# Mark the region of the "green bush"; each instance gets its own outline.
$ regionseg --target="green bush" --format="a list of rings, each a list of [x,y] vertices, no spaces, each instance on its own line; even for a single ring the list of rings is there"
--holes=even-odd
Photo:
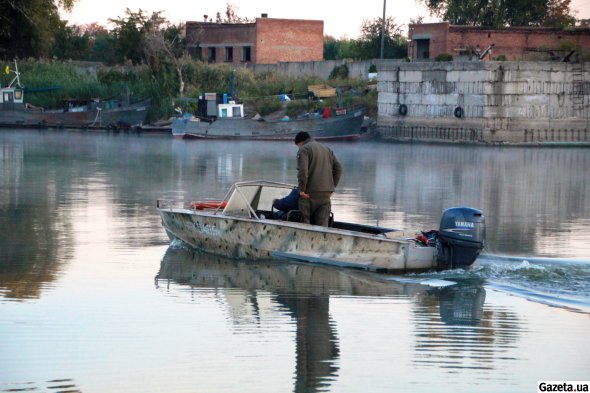
[[[493,60],[498,61],[507,61],[507,57],[504,55],[500,55],[498,56]]]
[[[437,61],[441,62],[446,61],[451,61],[453,60],[453,56],[450,54],[446,53],[442,53],[438,55],[437,55],[434,60]]]
[[[345,64],[341,64],[343,65],[336,66],[331,72],[329,76],[329,79],[347,79],[349,75],[349,70],[347,65]]]
[[[306,99],[300,100],[290,101],[287,105],[286,111],[286,115],[290,117],[296,117],[301,114],[306,113],[317,111],[318,109],[323,108],[323,103],[316,101],[311,101]]]
[[[251,104],[254,111],[258,113],[262,116],[265,116],[269,114],[277,111],[282,108],[282,104],[280,98],[277,96],[273,97],[268,97],[252,101]]]

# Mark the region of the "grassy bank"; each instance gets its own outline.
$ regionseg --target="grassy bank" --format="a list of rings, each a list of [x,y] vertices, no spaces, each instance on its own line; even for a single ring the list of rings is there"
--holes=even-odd
[[[161,66],[157,72],[153,72],[147,65],[133,66],[107,67],[96,63],[86,64],[46,60],[22,60],[18,62],[21,84],[27,88],[25,101],[33,105],[48,108],[60,108],[64,99],[76,99],[109,98],[136,101],[149,97],[152,103],[148,117],[149,122],[168,118],[174,115],[174,108],[180,107],[187,111],[194,111],[195,104],[182,99],[179,95],[179,83],[176,71],[169,67]],[[191,61],[183,69],[183,77],[185,84],[184,97],[195,98],[205,92],[229,92],[233,73],[233,85],[236,96],[244,102],[247,109],[265,115],[281,107],[280,94],[288,93],[294,100],[287,106],[287,114],[293,115],[303,110],[321,109],[324,105],[337,106],[366,105],[369,114],[376,114],[377,106],[377,93],[367,85],[367,81],[352,79],[333,79],[326,81],[319,78],[306,76],[292,77],[270,73],[255,74],[251,70],[243,68],[232,69],[231,65],[211,65],[198,61]],[[307,101],[307,87],[311,84],[326,83],[342,92],[339,98],[311,102]],[[0,82],[4,87],[11,81],[15,74],[2,74]],[[1,65],[14,69],[14,62],[3,61]]]

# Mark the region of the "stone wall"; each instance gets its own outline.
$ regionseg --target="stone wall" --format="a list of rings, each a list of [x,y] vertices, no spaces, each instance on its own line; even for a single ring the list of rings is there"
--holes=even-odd
[[[377,132],[383,139],[398,141],[413,141],[530,144],[559,144],[563,143],[590,144],[590,66],[584,63],[529,62],[404,62],[385,60],[377,64],[379,71]]]
[[[372,64],[376,64],[378,60],[355,61],[343,60],[327,60],[325,61],[295,62],[280,62],[276,64],[255,64],[250,66],[255,73],[274,72],[281,74],[295,77],[303,75],[319,77],[323,79],[327,79],[334,68],[343,64],[347,65],[349,69],[349,76],[352,78],[367,79],[369,69]]]

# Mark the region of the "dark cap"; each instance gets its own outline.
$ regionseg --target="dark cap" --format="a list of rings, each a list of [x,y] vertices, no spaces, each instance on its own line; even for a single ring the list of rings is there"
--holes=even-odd
[[[311,138],[309,134],[310,133],[304,132],[306,131],[302,131],[298,133],[297,133],[295,137],[295,144],[305,141]]]

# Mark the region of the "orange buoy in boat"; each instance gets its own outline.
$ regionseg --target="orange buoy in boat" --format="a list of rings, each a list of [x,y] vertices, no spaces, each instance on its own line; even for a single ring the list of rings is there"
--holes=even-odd
[[[188,206],[192,209],[200,210],[209,209],[222,209],[226,207],[227,205],[227,201],[215,200],[211,200],[207,201],[198,201],[190,202]]]

